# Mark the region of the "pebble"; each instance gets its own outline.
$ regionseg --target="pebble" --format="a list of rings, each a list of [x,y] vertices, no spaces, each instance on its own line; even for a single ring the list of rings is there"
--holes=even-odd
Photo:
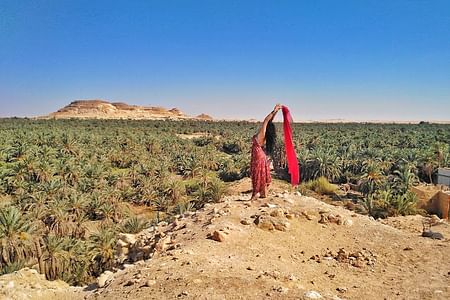
[[[97,286],[101,288],[105,286],[106,284],[111,278],[113,274],[111,271],[106,271],[100,275],[97,280]]]
[[[156,284],[156,280],[150,279],[151,280],[147,280],[145,283],[145,286],[150,287]]]
[[[128,280],[125,284],[124,286],[130,286],[134,285],[135,282],[132,280]]]
[[[343,226],[344,225],[349,227],[353,225],[353,221],[351,219],[347,219],[343,222]]]
[[[289,289],[285,287],[280,286],[280,287],[273,289],[280,293],[284,294],[288,293]]]
[[[216,230],[216,232],[215,230],[211,236],[212,239],[219,242],[224,242],[225,240],[225,233]]]
[[[345,287],[340,287],[336,288],[337,291],[341,293],[343,293],[347,292],[347,288]]]
[[[242,224],[245,225],[249,225],[252,223],[247,219],[243,219],[239,222]]]
[[[189,295],[187,291],[185,291],[181,292],[178,296],[178,297],[187,296]]]
[[[311,290],[313,291],[308,291],[304,293],[304,297],[307,299],[320,299],[323,297],[318,292]]]

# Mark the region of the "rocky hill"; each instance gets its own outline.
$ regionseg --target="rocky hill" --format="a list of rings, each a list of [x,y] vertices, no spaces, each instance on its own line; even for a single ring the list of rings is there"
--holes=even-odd
[[[116,103],[111,103],[104,100],[77,100],[72,102],[68,105],[45,117],[46,118],[64,119],[68,118],[99,119],[138,119],[159,120],[163,120],[167,119],[176,120],[192,119],[205,120],[204,113],[198,117],[191,117],[185,114],[177,108],[167,109],[160,107],[152,107],[132,105],[120,102]]]
[[[287,187],[276,184],[269,198],[253,202],[246,201],[250,195],[245,193],[250,187],[250,181],[246,178],[234,187],[235,195],[227,196],[219,203],[209,204],[199,211],[186,213],[176,217],[172,223],[162,222],[135,235],[127,234],[121,235],[117,244],[121,268],[102,274],[94,286],[77,289],[57,290],[58,296],[70,299],[294,299],[450,299],[449,225],[437,218],[432,229],[443,234],[446,239],[441,240],[421,237],[421,225],[425,218],[421,216],[400,217],[379,221],[298,193],[285,191]],[[16,293],[25,287],[13,282],[4,282],[3,291],[14,285]]]

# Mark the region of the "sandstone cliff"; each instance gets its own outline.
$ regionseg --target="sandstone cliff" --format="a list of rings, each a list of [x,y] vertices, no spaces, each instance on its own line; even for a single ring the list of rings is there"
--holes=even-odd
[[[141,106],[131,105],[121,102],[111,103],[104,100],[77,100],[72,102],[68,105],[48,115],[44,118],[66,119],[70,118],[93,119],[124,119],[163,120],[167,119],[174,120],[184,120],[188,119],[199,120],[212,120],[212,118],[204,114],[199,115],[199,117],[191,117],[185,114],[177,108],[168,109],[161,107]]]

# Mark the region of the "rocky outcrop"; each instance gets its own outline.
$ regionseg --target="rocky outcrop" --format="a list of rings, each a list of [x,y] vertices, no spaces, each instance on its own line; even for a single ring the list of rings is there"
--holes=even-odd
[[[64,299],[79,299],[77,292],[80,291],[80,288],[69,287],[69,285],[61,280],[49,281],[45,279],[45,275],[39,274],[35,269],[25,268],[18,271],[6,275],[0,276],[0,299]]]
[[[212,118],[204,114],[194,118],[185,114],[177,108],[168,109],[161,107],[144,106],[130,105],[126,103],[120,102],[111,103],[107,101],[95,99],[96,100],[77,100],[53,113],[49,114],[46,118],[63,119],[71,118],[92,119],[132,119],[165,120],[183,120],[187,119],[202,120],[211,120]]]

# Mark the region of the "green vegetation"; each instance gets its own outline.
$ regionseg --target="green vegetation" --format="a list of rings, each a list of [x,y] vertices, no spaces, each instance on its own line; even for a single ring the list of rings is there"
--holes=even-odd
[[[324,195],[329,195],[333,194],[338,190],[338,186],[330,183],[325,177],[320,177],[309,181],[305,183],[301,183],[304,185],[299,189],[309,189],[314,191],[319,194]]]
[[[150,121],[112,120],[49,120],[3,119],[0,123],[0,273],[10,272],[25,266],[35,266],[50,279],[60,278],[72,284],[83,284],[91,281],[93,277],[114,266],[116,238],[118,232],[135,233],[152,224],[201,207],[207,202],[219,201],[224,192],[226,183],[249,176],[251,138],[260,124],[241,122]],[[450,125],[295,124],[294,137],[301,166],[302,179],[317,192],[326,194],[334,192],[334,184],[349,183],[359,186],[364,196],[362,203],[371,215],[380,216],[414,213],[416,199],[409,191],[409,187],[417,182],[433,182],[438,166],[450,166]],[[279,170],[286,168],[281,143],[275,150],[275,167]],[[180,138],[176,134],[189,134],[204,132],[207,136],[189,140]],[[143,208],[153,213],[135,215]]]

